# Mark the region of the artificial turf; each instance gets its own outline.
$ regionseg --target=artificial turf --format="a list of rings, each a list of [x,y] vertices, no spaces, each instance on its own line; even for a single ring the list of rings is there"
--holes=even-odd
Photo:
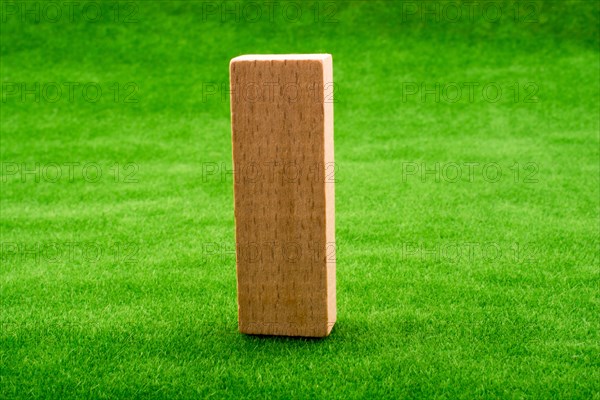
[[[84,2],[74,10],[59,2],[61,18],[44,2],[2,2],[1,30],[1,267],[0,398],[426,398],[600,398],[599,269],[599,178],[600,62],[599,3],[593,1],[505,2],[409,2],[375,1],[267,3],[182,1]],[[228,89],[228,60],[242,53],[332,53],[334,62],[338,321],[330,337],[321,340],[243,336],[237,330],[232,177],[223,170],[232,168]]]

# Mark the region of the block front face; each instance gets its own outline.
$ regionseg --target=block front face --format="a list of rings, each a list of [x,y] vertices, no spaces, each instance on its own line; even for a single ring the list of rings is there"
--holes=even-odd
[[[333,208],[333,147],[332,64],[330,55],[244,56],[233,59],[230,66],[235,209],[239,326],[242,333],[299,336],[328,336],[335,321],[335,260]]]

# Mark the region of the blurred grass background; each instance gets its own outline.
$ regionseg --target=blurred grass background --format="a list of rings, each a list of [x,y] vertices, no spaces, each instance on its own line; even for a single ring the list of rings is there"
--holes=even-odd
[[[2,174],[0,222],[2,247],[1,288],[0,396],[4,398],[175,398],[179,397],[280,398],[599,398],[599,184],[600,50],[599,7],[596,1],[480,1],[476,7],[462,2],[341,1],[260,3],[184,1],[84,2],[74,10],[62,3],[58,20],[47,2],[3,2],[0,38],[2,96],[0,113]],[[202,165],[231,166],[228,85],[228,60],[244,53],[332,53],[334,62],[335,110],[338,324],[325,340],[247,337],[237,333],[232,178],[227,175],[207,175]],[[478,83],[472,102],[465,88],[457,102],[422,94],[422,88],[448,87],[452,83]],[[485,100],[480,89],[490,82],[503,90],[496,102]],[[87,101],[80,90],[89,83],[103,91],[96,102]],[[482,165],[497,165],[503,175],[496,181],[483,174]],[[454,182],[443,168],[454,162],[461,166],[462,177]],[[46,179],[53,164],[60,164],[61,179]],[[92,178],[81,175],[85,163],[93,163]],[[78,84],[71,100],[63,83]],[[72,180],[64,163],[76,163]],[[413,82],[420,89],[414,96],[406,93]],[[466,163],[480,163],[468,177]],[[52,91],[52,81],[63,88],[60,96]],[[220,90],[213,96],[206,88],[216,84]],[[408,166],[419,168],[415,175],[407,175]],[[458,257],[443,252],[460,248]]]

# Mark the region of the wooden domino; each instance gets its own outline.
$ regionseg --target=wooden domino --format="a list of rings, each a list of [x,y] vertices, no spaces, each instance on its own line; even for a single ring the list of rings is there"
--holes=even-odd
[[[245,55],[232,59],[230,65],[230,86],[234,179],[237,286],[239,331],[248,334],[320,337],[329,336],[336,319],[334,181],[332,56],[328,54],[293,54],[289,55]]]

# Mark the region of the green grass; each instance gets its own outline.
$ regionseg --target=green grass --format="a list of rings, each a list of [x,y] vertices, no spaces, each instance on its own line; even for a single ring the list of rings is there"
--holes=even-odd
[[[300,21],[288,21],[278,13],[272,22],[265,16],[255,23],[202,17],[203,2],[139,1],[134,23],[115,22],[113,13],[95,21],[24,22],[4,9],[10,2],[2,1],[1,50],[1,235],[0,398],[551,398],[600,399],[599,182],[600,59],[599,6],[595,1],[533,2],[536,22],[516,21],[507,11],[493,24],[480,15],[452,23],[403,14],[417,2],[319,2],[321,12],[335,11],[335,22],[314,21],[314,3],[303,3]],[[234,243],[232,179],[203,178],[202,163],[231,163],[229,102],[215,95],[203,102],[203,83],[227,83],[229,59],[245,53],[315,53],[333,53],[336,88],[335,117],[338,321],[330,337],[320,340],[244,336],[237,332]],[[403,97],[406,82],[446,85],[453,82],[497,83],[504,91],[498,102],[463,98],[455,103],[418,95]],[[76,89],[73,102],[64,93],[56,103],[6,94],[11,83],[97,82],[104,91],[97,103],[86,102]],[[72,180],[64,176],[54,182],[8,171],[15,163],[51,173],[49,164],[80,163]],[[454,183],[449,175],[402,175],[409,162],[429,169],[460,164],[464,176]],[[81,165],[96,162],[103,174],[96,184],[81,176]],[[496,183],[482,176],[482,165],[493,163],[503,174]],[[124,103],[127,82],[135,83],[134,103]],[[204,247],[216,242],[222,253],[206,257]],[[533,103],[525,101],[529,83],[538,88]],[[117,103],[110,88],[117,81],[122,89]],[[464,163],[480,163],[470,178]],[[44,251],[55,245],[62,252],[54,257]],[[445,251],[459,247],[462,256],[449,256]],[[513,98],[515,81],[519,87],[519,102]],[[510,10],[514,3],[494,2]]]

